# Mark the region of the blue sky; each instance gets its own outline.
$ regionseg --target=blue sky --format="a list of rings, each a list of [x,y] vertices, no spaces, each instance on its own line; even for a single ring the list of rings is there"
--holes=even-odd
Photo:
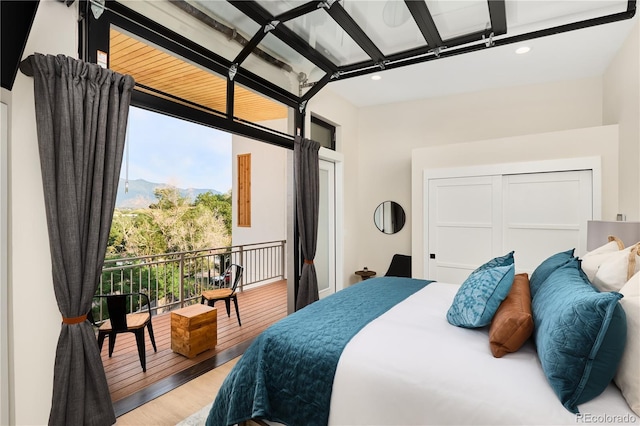
[[[171,184],[180,188],[203,188],[214,189],[223,193],[231,190],[231,135],[215,129],[133,107],[131,107],[129,116],[128,157],[128,180],[143,179],[153,182]],[[127,149],[125,149],[121,173],[121,177],[125,178],[127,167]]]

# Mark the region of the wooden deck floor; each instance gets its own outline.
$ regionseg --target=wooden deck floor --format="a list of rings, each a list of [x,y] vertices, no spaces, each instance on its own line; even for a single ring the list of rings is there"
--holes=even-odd
[[[286,281],[283,280],[238,293],[238,301],[242,326],[238,325],[233,305],[231,307],[231,316],[227,317],[224,301],[215,304],[218,312],[218,334],[216,349],[205,351],[191,360],[171,351],[170,313],[153,316],[153,327],[157,349],[155,353],[147,334],[145,332],[147,372],[142,372],[133,334],[126,333],[118,336],[112,357],[108,358],[108,346],[106,341],[102,349],[102,359],[112,400],[116,402],[177,373],[183,371],[255,337],[270,325],[286,316]]]

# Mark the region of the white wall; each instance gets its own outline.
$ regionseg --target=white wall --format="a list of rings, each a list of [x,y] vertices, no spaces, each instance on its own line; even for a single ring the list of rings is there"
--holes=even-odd
[[[613,125],[553,132],[437,146],[417,149],[413,151],[412,160],[412,223],[413,276],[424,277],[424,268],[422,256],[424,249],[423,197],[424,191],[424,170],[444,169],[503,163],[518,163],[581,157],[600,157],[602,182],[602,218],[609,220],[614,217],[618,203],[618,125]]]
[[[626,215],[628,221],[640,221],[640,90],[640,24],[636,23],[628,38],[608,68],[604,76],[603,119],[605,124],[619,123],[620,128],[619,177],[620,196],[618,212]]]
[[[35,124],[35,111],[32,79],[18,73],[8,104],[9,112],[9,257],[9,277],[8,281],[9,303],[9,364],[10,423],[21,425],[38,425],[47,424],[51,403],[54,357],[61,321],[53,291],[47,228]],[[77,47],[77,1],[71,8],[55,0],[42,0],[39,6],[25,50],[25,56],[34,52],[49,54],[63,54],[76,57]]]
[[[8,206],[7,202],[8,192],[7,152],[8,138],[8,104],[3,101],[0,105],[0,375],[1,379],[0,384],[0,425],[9,424],[9,388],[8,384],[9,372],[8,341],[8,323],[9,319],[8,310],[8,258],[7,254],[8,244],[8,239],[7,235],[8,229]]]
[[[232,161],[233,165],[232,196],[233,226],[232,231],[233,245],[240,245],[281,240],[286,240],[287,210],[287,186],[287,149],[264,143],[240,136],[232,135]],[[251,152],[251,227],[237,227],[237,175],[237,155]],[[280,131],[286,131],[287,120],[275,120],[261,124]]]
[[[416,148],[445,145],[469,141],[524,135],[602,125],[602,81],[596,78],[493,90],[365,108],[359,110],[358,150],[346,154],[345,162],[349,166],[356,162],[358,169],[356,178],[359,186],[346,188],[345,198],[354,201],[358,208],[347,212],[348,222],[357,224],[357,264],[366,265],[380,274],[385,272],[394,253],[411,254],[413,228],[411,188],[411,151]],[[407,214],[407,225],[396,235],[386,235],[376,229],[373,222],[373,213],[378,203],[391,199],[401,204]],[[456,155],[463,161],[472,155],[461,148]],[[547,157],[552,158],[556,155],[554,147],[550,147]],[[500,161],[501,152],[494,152],[496,161]]]

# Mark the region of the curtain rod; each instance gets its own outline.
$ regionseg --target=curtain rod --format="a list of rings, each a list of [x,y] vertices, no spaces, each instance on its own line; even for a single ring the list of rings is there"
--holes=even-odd
[[[19,66],[20,71],[25,75],[29,77],[33,77],[34,74],[33,69],[33,63],[34,55],[32,54],[23,59],[20,63]]]

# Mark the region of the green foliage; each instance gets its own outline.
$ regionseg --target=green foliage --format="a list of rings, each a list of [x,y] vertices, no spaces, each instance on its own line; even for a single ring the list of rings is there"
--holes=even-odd
[[[214,194],[210,192],[200,194],[192,204],[186,196],[182,196],[175,187],[156,188],[155,193],[157,201],[145,209],[115,211],[108,244],[107,258],[133,257],[227,246],[231,243],[231,194]]]
[[[228,233],[231,234],[232,230],[232,209],[231,193],[229,192],[225,194],[213,194],[211,191],[198,195],[194,203],[197,206],[203,206],[207,208],[218,217],[222,218]]]
[[[158,306],[164,306],[180,300],[180,285],[181,273],[184,286],[185,298],[195,297],[200,293],[203,283],[209,283],[209,275],[219,274],[220,265],[216,265],[215,257],[204,257],[198,256],[185,260],[185,254],[172,254],[211,248],[229,247],[231,240],[231,194],[217,195],[210,192],[202,194],[193,202],[181,195],[176,188],[168,187],[155,190],[157,201],[144,209],[115,209],[107,248],[106,259],[116,261],[107,263],[102,274],[101,288],[95,294],[131,293],[145,292],[152,301],[157,300]],[[106,311],[105,299],[94,299],[94,318],[103,318]],[[179,266],[181,258],[184,262],[184,271]],[[146,256],[142,259],[126,260]]]

